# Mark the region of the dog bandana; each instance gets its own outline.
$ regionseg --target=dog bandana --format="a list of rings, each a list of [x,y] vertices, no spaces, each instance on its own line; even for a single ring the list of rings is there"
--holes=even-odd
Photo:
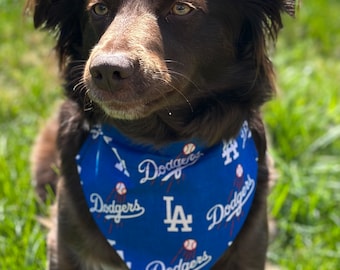
[[[136,144],[121,134],[113,126],[101,125],[92,128],[76,159],[82,187],[90,212],[98,227],[109,243],[118,253],[131,270],[173,270],[210,269],[232,243],[242,227],[249,212],[256,188],[257,170],[257,152],[248,123],[244,122],[237,138],[223,142],[209,149],[202,143],[196,140],[176,142],[161,148]]]

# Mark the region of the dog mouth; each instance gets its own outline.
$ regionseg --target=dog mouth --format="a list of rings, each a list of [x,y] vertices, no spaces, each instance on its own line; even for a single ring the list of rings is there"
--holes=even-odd
[[[109,54],[95,54],[90,58],[85,67],[83,81],[85,85],[86,92],[86,96],[100,107],[108,117],[125,120],[135,120],[147,117],[153,113],[159,111],[170,111],[170,107],[179,105],[184,101],[190,105],[190,101],[186,98],[185,89],[188,83],[183,81],[183,78],[175,78],[164,62],[159,56],[156,60],[150,61],[151,57],[147,58],[151,63],[141,60],[147,57],[134,57],[124,53],[117,53]]]
[[[148,116],[154,112],[158,110],[164,109],[168,107],[168,100],[173,94],[171,90],[165,91],[153,91],[151,90],[143,92],[150,92],[149,94],[145,94],[141,95],[133,91],[126,89],[119,92],[112,92],[109,90],[105,90],[90,88],[88,88],[86,94],[89,99],[95,103],[104,111],[106,115],[112,118],[127,120],[135,120],[143,118]]]

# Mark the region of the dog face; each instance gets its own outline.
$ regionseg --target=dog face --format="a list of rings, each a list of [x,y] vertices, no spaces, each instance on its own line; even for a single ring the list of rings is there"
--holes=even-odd
[[[281,26],[281,13],[285,11],[293,15],[295,0],[244,0],[240,1],[224,0],[129,0],[122,1],[95,0],[32,0],[28,2],[34,7],[35,25],[57,30],[57,49],[66,81],[66,94],[81,107],[86,107],[89,102],[93,122],[109,121],[127,134],[154,142],[155,131],[161,142],[188,137],[201,137],[210,144],[214,144],[223,137],[227,138],[236,135],[243,120],[251,116],[271,96],[275,89],[272,67],[267,55],[268,40],[274,40]]]
[[[157,112],[170,114],[178,108],[182,108],[189,113],[198,109],[207,96],[218,96],[222,93],[229,95],[231,90],[240,96],[247,94],[256,80],[257,62],[264,61],[265,55],[256,55],[257,45],[264,52],[265,41],[263,37],[256,37],[254,31],[266,18],[251,18],[257,23],[251,24],[244,11],[260,7],[264,4],[270,6],[278,5],[273,10],[280,10],[280,1],[271,1],[275,4],[269,4],[264,1],[245,1],[238,3],[234,1],[218,0],[173,1],[157,0],[100,1],[90,0],[86,6],[90,25],[99,40],[92,51],[85,67],[84,80],[89,98],[99,105],[109,117],[132,120],[142,118]],[[263,12],[259,12],[261,16],[266,16]],[[268,27],[278,27],[276,24]]]
[[[141,118],[162,110],[169,113],[176,107],[183,106],[190,112],[196,104],[196,100],[213,91],[222,91],[227,88],[230,80],[226,75],[238,56],[234,46],[238,42],[242,19],[237,16],[232,19],[234,10],[228,8],[220,9],[222,1],[214,1],[208,6],[207,2],[202,0],[186,2],[172,1],[139,1],[131,0],[112,3],[107,2],[89,1],[87,8],[90,19],[90,23],[99,40],[92,51],[85,67],[84,76],[88,96],[100,106],[110,117],[126,119],[132,119]],[[235,6],[229,2],[230,7]],[[227,20],[230,20],[229,26]]]

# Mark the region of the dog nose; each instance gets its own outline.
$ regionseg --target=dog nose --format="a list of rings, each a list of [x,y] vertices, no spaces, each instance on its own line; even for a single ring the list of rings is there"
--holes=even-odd
[[[134,65],[132,59],[125,55],[116,53],[118,54],[103,55],[99,55],[94,58],[90,64],[90,73],[93,81],[98,88],[105,90],[109,90],[113,91],[117,89],[123,80],[127,79],[133,74],[134,70]]]

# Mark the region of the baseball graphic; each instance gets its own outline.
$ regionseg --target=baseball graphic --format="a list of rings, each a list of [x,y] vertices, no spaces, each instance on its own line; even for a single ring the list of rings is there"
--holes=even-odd
[[[243,176],[243,169],[242,165],[239,164],[236,169],[236,175],[239,179],[240,178]]]
[[[191,143],[186,144],[183,148],[183,153],[186,155],[188,155],[194,152],[196,148],[195,144]]]
[[[197,241],[193,239],[188,239],[185,241],[184,242],[183,246],[185,250],[190,251],[192,251],[196,249],[197,247]]]
[[[127,189],[124,183],[122,182],[118,182],[116,185],[116,190],[119,195],[125,195],[127,193]]]

